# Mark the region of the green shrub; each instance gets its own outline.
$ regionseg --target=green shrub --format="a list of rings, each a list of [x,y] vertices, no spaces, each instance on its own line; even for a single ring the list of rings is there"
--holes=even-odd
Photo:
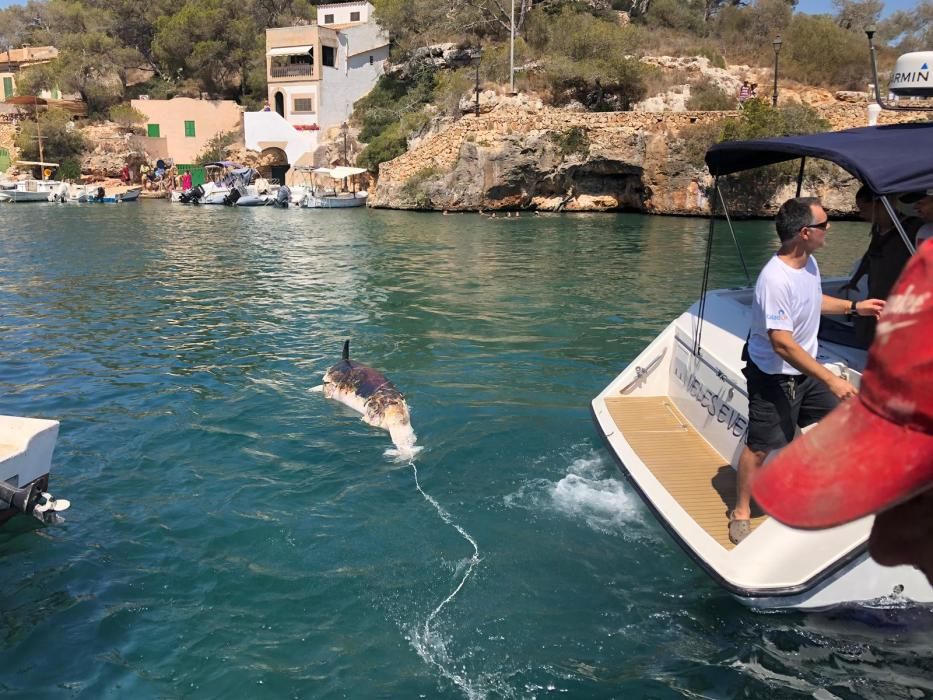
[[[707,29],[704,19],[703,7],[683,0],[653,0],[644,15],[640,15],[637,19],[651,28],[664,27],[686,32],[699,36],[705,35]]]
[[[436,86],[435,74],[431,71],[424,71],[407,80],[401,80],[385,75],[381,76],[373,90],[354,104],[354,118],[358,120],[361,127],[359,139],[367,144],[381,133],[400,121],[403,115],[422,110],[424,106],[430,103]]]
[[[791,104],[774,108],[764,101],[756,98],[746,101],[740,117],[736,119],[728,119],[724,121],[720,140],[741,140],[814,133],[829,130],[830,124],[819,116],[817,111],[807,106],[798,104]]]
[[[460,114],[459,104],[462,98],[470,93],[473,88],[475,81],[469,74],[467,69],[455,71],[445,71],[437,75],[431,101],[440,109],[440,112],[448,116],[456,116]]]
[[[722,140],[722,124],[720,120],[715,122],[700,122],[683,128],[680,133],[680,137],[683,142],[683,150],[684,160],[695,167],[702,169],[705,165],[705,155],[710,146]]]
[[[687,110],[706,111],[716,111],[733,110],[738,106],[736,98],[728,94],[708,79],[704,79],[691,86],[690,97],[686,104]]]
[[[531,13],[526,38],[543,66],[543,75],[555,102],[560,105],[574,99],[593,111],[627,109],[635,102],[643,98],[646,92],[645,77],[648,69],[631,57],[633,42],[633,30],[578,10],[571,6],[564,6],[557,15]]]
[[[847,89],[864,90],[870,80],[871,72],[866,44],[850,31],[841,28],[828,16],[795,15],[786,33],[780,56],[780,75],[806,84]]]
[[[567,130],[550,134],[550,139],[555,145],[559,154],[563,158],[567,158],[573,156],[579,156],[584,157],[588,155],[590,146],[590,142],[586,129],[579,127],[573,127]]]
[[[405,153],[407,149],[407,140],[405,135],[401,133],[401,129],[398,123],[381,132],[377,135],[373,136],[357,158],[357,166],[366,168],[373,173],[378,172],[379,164],[389,161]]]
[[[110,107],[109,114],[111,121],[115,122],[127,129],[131,129],[137,124],[141,124],[147,122],[147,117],[129,104],[124,103]]]
[[[39,138],[41,134],[42,146],[42,157],[47,161],[61,162],[70,157],[78,157],[85,149],[85,139],[72,122],[70,114],[60,109],[50,109],[39,114],[39,126],[33,121],[24,121],[20,123],[20,130],[15,139],[15,143],[21,154],[23,160],[39,160]]]
[[[78,160],[74,158],[64,158],[61,162],[56,174],[56,178],[60,180],[78,180],[81,176],[81,169]]]
[[[225,149],[237,141],[238,135],[237,131],[228,131],[226,132],[220,132],[207,141],[202,151],[195,159],[195,163],[206,163],[220,161],[225,159]]]

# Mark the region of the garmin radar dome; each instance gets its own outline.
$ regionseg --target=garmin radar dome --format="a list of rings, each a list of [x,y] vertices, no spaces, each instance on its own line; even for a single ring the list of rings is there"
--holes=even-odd
[[[922,51],[903,54],[898,59],[894,68],[888,90],[899,97],[933,97],[933,51]]]

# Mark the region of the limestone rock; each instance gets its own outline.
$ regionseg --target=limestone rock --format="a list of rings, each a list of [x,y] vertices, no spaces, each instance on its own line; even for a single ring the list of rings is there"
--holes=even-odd
[[[711,178],[683,138],[693,126],[736,116],[738,112],[639,112],[579,113],[547,108],[532,112],[501,104],[478,118],[472,116],[442,121],[412,149],[395,160],[381,164],[377,185],[370,189],[370,206],[406,209],[490,210],[533,209],[552,211],[636,211],[662,214],[703,215],[709,212]],[[737,216],[770,216],[793,192],[794,185],[756,184],[755,178],[744,175],[723,182],[730,211]],[[809,169],[805,191],[822,197],[830,215],[852,214],[856,180],[834,166]],[[835,102],[817,109],[837,129],[865,123],[864,106]],[[883,113],[879,123],[910,120],[911,114]]]
[[[401,63],[386,66],[386,74],[397,79],[406,79],[423,69],[444,70],[459,68],[469,65],[474,57],[471,49],[467,47],[461,47],[452,43],[444,43],[417,48],[407,60]]]
[[[851,103],[867,103],[869,99],[869,95],[868,92],[853,91],[837,91],[834,95],[834,97],[837,101]]]

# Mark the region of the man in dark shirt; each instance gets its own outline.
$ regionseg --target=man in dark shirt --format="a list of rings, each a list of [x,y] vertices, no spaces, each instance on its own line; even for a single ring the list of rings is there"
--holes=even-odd
[[[911,254],[886,209],[875,193],[863,185],[856,194],[856,205],[862,218],[872,224],[870,244],[847,288],[854,288],[863,276],[868,275],[868,298],[886,299],[891,290],[910,258]],[[875,336],[876,319],[872,317],[859,317],[854,320],[857,338],[860,344],[867,347]],[[922,223],[918,218],[906,217],[901,223],[911,242],[915,242],[916,234]]]

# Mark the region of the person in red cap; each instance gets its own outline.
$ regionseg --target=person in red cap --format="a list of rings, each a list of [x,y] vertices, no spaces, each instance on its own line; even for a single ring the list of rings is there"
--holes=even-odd
[[[894,288],[881,315],[857,398],[842,403],[814,428],[788,446],[757,474],[752,486],[755,499],[766,512],[788,526],[804,529],[822,529],[837,526],[876,513],[869,543],[870,555],[880,564],[890,566],[908,564],[919,568],[933,585],[933,242],[927,241],[913,257]]]

